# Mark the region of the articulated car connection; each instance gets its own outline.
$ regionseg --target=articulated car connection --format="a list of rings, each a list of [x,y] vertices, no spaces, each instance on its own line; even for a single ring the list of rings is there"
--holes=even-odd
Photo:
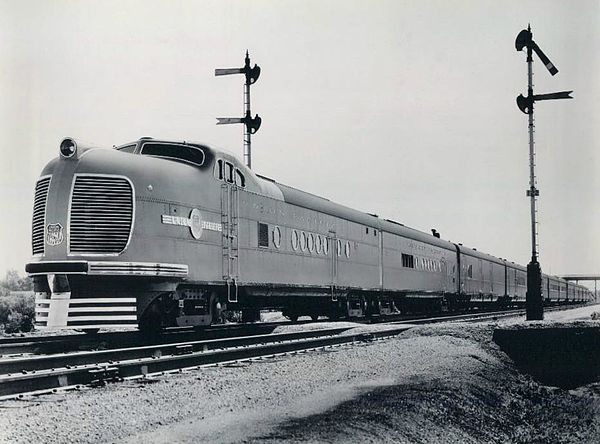
[[[232,155],[201,144],[143,139],[110,150],[82,146],[72,139],[62,140],[59,156],[46,165],[36,185],[32,229],[33,259],[25,269],[33,277],[36,295],[36,323],[37,327],[87,329],[135,326],[145,330],[169,326],[208,325],[219,321],[225,309],[242,310],[244,320],[256,320],[260,309],[280,307],[291,320],[303,315],[339,318],[389,314],[398,309],[404,312],[454,310],[476,306],[525,304],[527,268],[369,214],[365,214],[255,174]],[[591,301],[590,290],[552,276],[543,275],[542,290],[547,304]]]

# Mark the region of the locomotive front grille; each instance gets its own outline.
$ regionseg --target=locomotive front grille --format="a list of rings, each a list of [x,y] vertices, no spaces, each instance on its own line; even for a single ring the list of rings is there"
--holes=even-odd
[[[126,248],[131,232],[133,220],[134,204],[133,188],[130,182],[122,177],[90,175],[77,175],[73,187],[69,223],[69,253],[84,254],[119,254]]]
[[[37,181],[35,192],[32,225],[32,250],[34,255],[44,253],[44,240],[45,226],[46,204],[51,177],[45,177]]]

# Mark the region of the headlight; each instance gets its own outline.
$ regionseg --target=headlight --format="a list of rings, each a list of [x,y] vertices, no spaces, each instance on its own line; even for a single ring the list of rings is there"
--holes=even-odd
[[[63,157],[68,158],[72,157],[76,152],[77,148],[77,144],[76,144],[75,140],[74,140],[70,138],[66,138],[61,142],[60,147],[60,153]]]

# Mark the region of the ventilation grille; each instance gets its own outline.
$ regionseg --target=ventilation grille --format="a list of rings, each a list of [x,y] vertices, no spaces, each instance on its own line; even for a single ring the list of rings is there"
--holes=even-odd
[[[51,177],[46,177],[39,180],[36,185],[35,192],[33,213],[32,226],[32,246],[33,254],[44,254],[44,243],[46,203],[50,181]]]
[[[133,211],[133,191],[129,181],[123,178],[104,176],[87,176],[77,175],[74,185],[71,204],[71,211],[69,223],[70,243],[70,252],[82,254],[118,254],[126,248],[132,227]]]

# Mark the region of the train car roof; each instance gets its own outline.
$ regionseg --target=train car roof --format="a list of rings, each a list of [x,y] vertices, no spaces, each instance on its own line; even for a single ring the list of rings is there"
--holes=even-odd
[[[278,182],[270,178],[257,174],[245,165],[234,155],[226,150],[215,147],[205,143],[156,139],[147,136],[136,141],[114,147],[118,149],[135,144],[137,145],[136,153],[140,154],[141,146],[146,142],[192,145],[210,150],[215,158],[219,157],[234,163],[248,178],[252,178],[259,188],[258,192],[262,195],[294,205],[351,221],[352,222],[379,229],[379,230],[400,235],[404,237],[430,244],[448,250],[455,251],[457,246],[463,254],[501,264],[521,270],[525,269],[525,267],[470,248],[447,241],[389,219],[382,219],[375,215],[359,211],[331,201],[327,199]]]
[[[334,202],[322,197],[279,183],[263,177],[264,180],[269,180],[276,184],[281,191],[285,202],[290,204],[324,213],[335,217],[339,217],[365,226],[377,228],[381,231],[398,234],[411,239],[424,242],[449,250],[455,251],[455,246],[450,242],[406,226],[394,221],[385,220],[373,215],[356,210]]]
[[[461,253],[467,256],[475,257],[476,258],[485,260],[499,264],[504,266],[505,261],[499,258],[494,256],[487,253],[481,252],[474,248],[467,247],[459,243],[458,247]]]

